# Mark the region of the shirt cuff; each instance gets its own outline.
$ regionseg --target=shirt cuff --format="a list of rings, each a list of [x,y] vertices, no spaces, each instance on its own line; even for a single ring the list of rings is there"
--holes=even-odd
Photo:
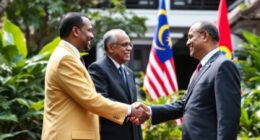
[[[129,104],[126,116],[130,116],[131,114],[131,106]]]
[[[152,110],[150,106],[148,106],[150,115],[152,118]]]

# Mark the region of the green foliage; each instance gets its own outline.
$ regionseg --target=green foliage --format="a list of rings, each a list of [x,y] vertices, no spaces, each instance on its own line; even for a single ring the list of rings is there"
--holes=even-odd
[[[125,30],[130,36],[130,37],[135,36],[143,36],[147,30],[147,28],[145,25],[146,18],[139,17],[134,14],[134,13],[127,11],[126,12],[125,6],[121,0],[114,0],[110,2],[115,6],[112,8],[107,9],[107,8],[100,11],[90,10],[87,14],[88,17],[93,20],[95,40],[94,41],[96,45],[100,40],[101,40],[105,32],[111,29],[118,28]]]
[[[0,140],[3,140],[8,138],[12,138],[20,134],[24,133],[28,133],[28,131],[24,130],[23,131],[19,131],[12,133],[5,133],[7,134],[0,133]]]
[[[145,18],[141,18],[134,15],[132,15],[129,12],[127,16],[119,13],[116,14],[110,11],[105,11],[101,13],[99,12],[101,11],[95,11],[93,12],[89,12],[88,15],[90,18],[91,19],[95,19],[94,22],[95,27],[94,28],[95,42],[94,44],[98,43],[101,39],[102,41],[103,34],[110,29],[119,28],[125,30],[130,36],[140,36],[144,35],[147,29],[145,25]]]
[[[255,88],[260,85],[260,43],[260,37],[250,33],[246,31],[244,31],[243,34],[247,42],[242,44],[243,48],[242,50],[237,52],[237,56],[241,59],[238,60],[238,62],[241,66],[240,69],[241,67],[242,76],[241,74],[242,81],[244,85],[244,88]]]
[[[84,12],[92,3],[92,1],[85,1],[79,0],[80,1],[63,0],[54,0],[56,1],[50,0],[15,0],[13,1],[9,1],[9,3],[5,10],[7,17],[14,23],[20,27],[25,34],[28,46],[38,51],[40,50],[42,46],[51,40],[58,35],[57,29],[60,18],[65,13],[72,11]]]
[[[113,0],[109,2],[111,3],[110,7],[99,10],[94,10],[90,8],[98,5],[97,1],[81,0],[74,1],[68,0],[35,0],[37,1],[29,0],[16,0],[14,1],[10,1],[6,9],[6,14],[9,19],[20,27],[25,34],[27,42],[27,46],[30,46],[29,51],[37,52],[41,49],[43,45],[50,41],[58,35],[58,27],[61,16],[69,12],[78,12],[85,13],[90,19],[93,23],[94,27],[94,41],[93,45],[95,46],[97,42],[99,42],[106,31],[112,28],[120,28],[124,29],[128,33],[135,33],[135,35],[142,35],[146,32],[145,19],[136,16],[136,15],[125,10],[125,7],[122,0]]]
[[[176,120],[173,120],[155,125],[152,125],[150,119],[142,124],[142,128],[143,136],[144,140],[180,140],[182,135],[182,125],[177,125]],[[139,101],[144,102],[148,105],[158,105],[163,104],[172,103],[178,100],[180,100],[183,95],[185,91],[183,90],[173,93],[166,97],[162,97],[156,100],[153,100],[153,102],[145,92],[143,88],[144,74],[143,72],[136,72],[134,77],[138,77],[135,80],[138,88],[139,96]]]
[[[55,49],[56,48],[52,46],[57,46],[59,43],[61,39],[59,38],[61,37],[57,37],[54,39],[49,43],[43,47],[39,53],[40,54],[47,55],[45,56],[50,56],[51,54]]]
[[[2,54],[4,58],[5,62],[10,62],[8,61],[15,62],[16,62],[17,65],[20,65],[24,63],[24,59],[27,55],[27,49],[24,38],[23,34],[19,28],[10,22],[7,18],[3,18],[3,29],[1,41],[2,47],[2,52],[6,52]],[[17,47],[18,46],[20,47]]]
[[[7,44],[6,36],[0,36],[1,43],[0,50],[0,54],[4,57],[0,57],[0,62],[5,62],[0,65],[0,131],[0,140],[7,139],[15,139],[19,140],[34,139],[40,139],[42,122],[43,98],[44,88],[43,90],[44,80],[44,75],[45,69],[47,62],[46,55],[42,54],[36,55],[30,58],[26,58],[27,49],[25,44],[19,44],[22,42],[16,40],[24,40],[24,38],[18,27],[5,19],[6,21],[0,34],[7,33],[14,39],[9,39]],[[54,45],[47,47],[52,48],[56,47],[55,42]],[[13,59],[18,57],[20,59]]]
[[[260,97],[260,89],[258,90],[253,90],[250,92],[244,95],[243,94],[242,103],[241,113],[240,124],[240,129],[241,129],[240,133],[241,137],[247,137],[252,138],[259,137],[260,135],[260,101],[259,103]]]
[[[242,139],[246,139],[244,140],[255,138],[260,140],[260,102],[259,104],[260,96],[260,42],[260,37],[250,33],[244,30],[243,34],[244,38],[245,38],[246,42],[242,44],[243,49],[242,50],[237,52],[236,55],[238,56],[239,60],[237,61],[240,67],[241,77],[242,81],[242,93],[241,110],[240,127],[240,131],[239,135]]]
[[[18,50],[18,54],[22,55],[22,56],[24,59],[27,55],[27,46],[26,46],[23,34],[19,28],[13,24],[6,18],[4,18],[3,25],[3,42],[2,40],[3,46],[6,46],[13,45],[18,46],[18,45],[20,46],[15,48]]]
[[[147,125],[147,126],[143,128],[144,138],[144,140],[180,140],[181,138],[182,133],[181,130],[181,126],[177,126],[175,122],[174,121],[170,121],[168,122],[162,123],[155,126],[151,126]]]
[[[182,126],[176,124],[176,120],[173,120],[155,125],[152,125],[150,120],[148,121],[147,121],[142,125],[143,127],[143,134],[144,140],[180,140],[182,135]],[[180,91],[169,95],[170,96],[164,97],[163,97],[157,100],[151,101],[148,99],[145,100],[145,103],[149,105],[154,105],[163,104],[172,103],[180,99],[181,97],[184,93],[184,91]]]

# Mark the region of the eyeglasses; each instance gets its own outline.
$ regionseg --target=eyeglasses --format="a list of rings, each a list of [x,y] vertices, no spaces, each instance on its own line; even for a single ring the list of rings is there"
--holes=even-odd
[[[113,43],[120,46],[124,48],[127,48],[129,45],[132,49],[133,48],[133,44],[131,42],[128,42],[124,43]]]

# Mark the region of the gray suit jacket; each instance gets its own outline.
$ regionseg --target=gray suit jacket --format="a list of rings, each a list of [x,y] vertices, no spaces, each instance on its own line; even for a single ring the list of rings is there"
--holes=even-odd
[[[106,56],[100,60],[97,61],[91,64],[88,69],[91,76],[95,84],[96,90],[104,96],[112,100],[118,101],[124,103],[131,104],[137,101],[137,91],[132,70],[125,66],[125,73],[127,81],[127,85],[125,85],[123,80],[118,70],[110,58]],[[101,128],[100,132],[101,136],[101,140],[141,140],[142,138],[141,126],[136,126],[134,125],[130,122],[125,121],[123,125],[122,126],[115,123],[104,118],[100,117],[100,124]]]
[[[240,111],[241,98],[240,93],[240,78],[239,73],[236,67],[233,62],[227,59],[219,52],[210,58],[210,59],[201,69],[196,80],[192,81],[189,85],[187,90],[181,101],[172,104],[156,106],[152,106],[152,123],[155,124],[166,121],[183,117],[183,140],[237,140],[237,132],[239,127]]]

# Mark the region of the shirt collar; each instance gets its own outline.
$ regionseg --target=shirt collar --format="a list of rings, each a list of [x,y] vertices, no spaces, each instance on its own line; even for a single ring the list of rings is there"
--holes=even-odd
[[[214,49],[211,51],[205,56],[203,58],[200,62],[203,67],[209,60],[213,55],[219,51],[219,48],[215,48],[217,49]]]
[[[68,47],[72,49],[74,53],[77,57],[78,58],[80,59],[80,53],[76,47],[67,41],[63,40],[67,45]]]
[[[123,64],[121,65],[115,61],[112,57],[108,56],[112,61],[118,70],[120,66],[123,68],[124,68],[124,65]]]

